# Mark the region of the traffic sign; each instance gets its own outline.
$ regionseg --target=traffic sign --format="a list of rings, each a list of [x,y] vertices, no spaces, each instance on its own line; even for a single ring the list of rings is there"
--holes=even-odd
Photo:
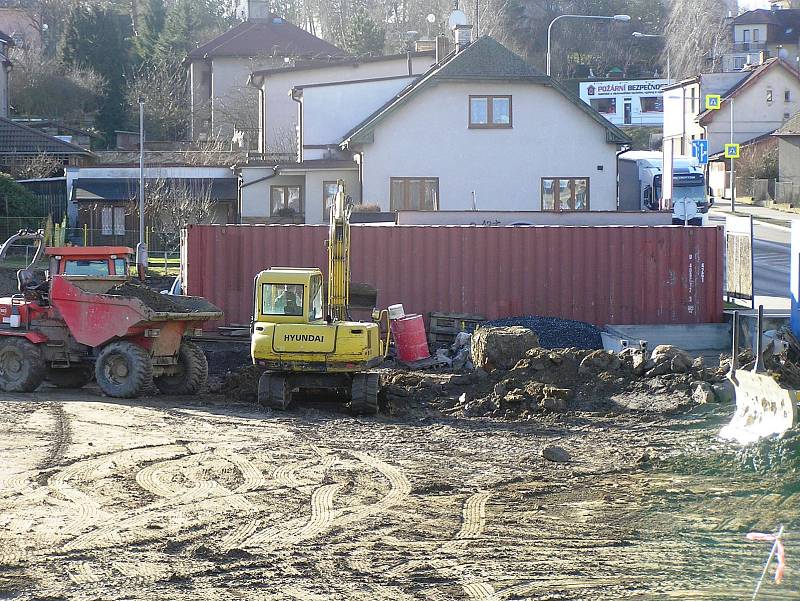
[[[740,156],[740,144],[725,144],[724,151],[724,157],[727,159],[738,159]]]
[[[719,110],[721,107],[721,101],[722,103],[721,95],[717,94],[707,94],[705,102],[706,110]]]
[[[698,163],[701,165],[705,165],[708,164],[708,160],[709,146],[708,140],[704,139],[698,140],[692,140],[692,156],[698,159]]]

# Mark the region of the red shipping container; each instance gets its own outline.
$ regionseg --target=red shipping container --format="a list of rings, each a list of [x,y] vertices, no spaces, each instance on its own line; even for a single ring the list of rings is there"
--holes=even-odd
[[[462,226],[396,226],[352,225],[352,281],[369,283],[378,289],[378,306],[402,303],[408,313],[451,312],[481,314],[490,319],[523,315],[541,315],[581,320],[596,324],[685,324],[721,322],[723,311],[724,240],[721,227],[629,226],[530,226],[508,227]],[[225,312],[224,323],[214,325],[248,324],[251,318],[253,277],[261,270],[279,266],[327,268],[326,241],[328,226],[304,225],[201,225],[187,227],[182,238],[182,275],[189,294],[206,297]]]

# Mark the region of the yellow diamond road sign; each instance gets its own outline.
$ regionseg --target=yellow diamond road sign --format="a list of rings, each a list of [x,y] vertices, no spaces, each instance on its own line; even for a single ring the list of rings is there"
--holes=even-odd
[[[705,104],[707,110],[719,110],[721,107],[721,95],[715,94],[707,94]]]
[[[740,157],[740,144],[725,144],[724,150],[725,158],[730,159],[735,159]]]

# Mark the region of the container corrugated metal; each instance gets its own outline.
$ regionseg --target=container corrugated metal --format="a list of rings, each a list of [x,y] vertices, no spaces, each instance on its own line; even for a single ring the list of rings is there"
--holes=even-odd
[[[482,314],[490,319],[531,314],[575,319],[597,324],[684,324],[721,322],[723,311],[722,301],[724,244],[722,227],[641,227],[631,226],[583,227],[551,226],[492,227],[472,226],[366,226],[352,226],[352,281],[370,283],[378,289],[378,306],[402,303],[407,313],[427,314],[432,311]],[[228,226],[188,226],[182,240],[182,274],[189,294],[205,297],[224,310],[225,325],[249,323],[251,318],[253,278],[260,270],[277,266],[318,267],[325,271],[327,226],[300,225]]]

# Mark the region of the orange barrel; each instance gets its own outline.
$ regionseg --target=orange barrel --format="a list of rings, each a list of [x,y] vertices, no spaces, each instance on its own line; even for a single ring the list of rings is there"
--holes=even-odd
[[[397,354],[399,360],[405,362],[412,362],[430,358],[423,318],[420,314],[411,314],[398,319],[392,320],[392,332],[394,337]]]

